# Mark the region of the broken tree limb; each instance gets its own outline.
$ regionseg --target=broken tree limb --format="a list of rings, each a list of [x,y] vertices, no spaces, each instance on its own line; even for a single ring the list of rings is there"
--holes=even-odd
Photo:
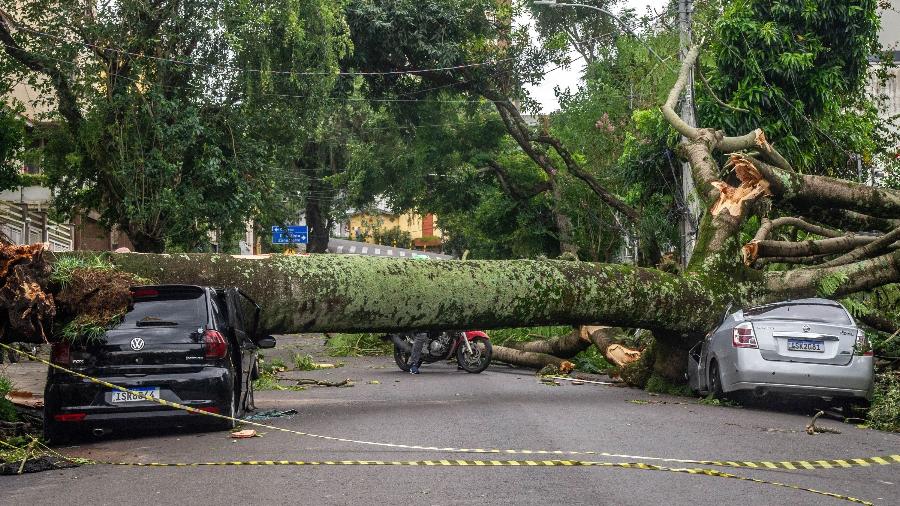
[[[795,227],[826,238],[832,238],[844,235],[841,231],[836,230],[811,223],[796,217],[780,217],[773,220],[763,219],[761,225],[753,240],[765,240],[771,232],[781,227],[790,226]]]
[[[591,345],[591,341],[584,336],[579,327],[568,334],[551,339],[526,342],[521,342],[509,343],[507,347],[516,350],[530,352],[547,354],[566,359],[571,358],[587,348]]]
[[[512,364],[517,366],[535,369],[541,369],[549,365],[559,368],[563,368],[565,364],[569,363],[567,360],[547,354],[517,350],[515,349],[503,346],[492,346],[492,360]]]
[[[878,237],[851,234],[843,236],[817,240],[796,242],[792,241],[764,240],[755,240],[748,243],[742,248],[746,265],[750,265],[758,259],[769,257],[805,257],[846,253],[873,242]]]
[[[894,230],[882,236],[876,238],[870,242],[847,253],[825,263],[821,267],[829,267],[842,265],[851,263],[874,256],[893,246],[896,241],[900,240],[900,226]]]

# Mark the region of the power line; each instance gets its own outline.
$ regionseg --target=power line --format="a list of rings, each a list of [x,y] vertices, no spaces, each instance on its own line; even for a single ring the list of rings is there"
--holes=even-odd
[[[69,40],[55,35],[24,27],[18,27],[20,30],[44,37],[50,38],[65,43],[79,45],[99,51],[110,51],[138,58],[142,58],[169,63],[215,69],[225,69],[251,73],[305,76],[330,76],[334,75],[349,76],[362,76],[420,74],[436,72],[447,72],[461,70],[467,68],[496,65],[503,62],[516,60],[517,56],[490,61],[468,63],[442,67],[418,69],[383,71],[339,71],[335,72],[329,71],[286,71],[244,68],[228,65],[221,65],[205,64],[187,60],[180,60],[130,52],[121,49],[78,41]]]

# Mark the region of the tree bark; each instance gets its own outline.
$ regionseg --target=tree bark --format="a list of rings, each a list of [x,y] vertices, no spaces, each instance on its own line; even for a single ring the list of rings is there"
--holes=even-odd
[[[612,326],[692,332],[709,329],[716,316],[738,294],[760,294],[759,302],[767,300],[756,281],[737,291],[731,282],[721,286],[702,276],[678,276],[652,269],[619,265],[557,260],[459,261],[423,261],[339,255],[317,255],[305,257],[273,255],[267,258],[246,258],[212,254],[145,254],[125,253],[108,255],[111,262],[120,269],[160,283],[183,283],[216,286],[239,286],[262,305],[261,326],[269,332],[338,331],[388,331],[426,329],[514,327],[549,324],[588,324],[601,322]]]
[[[519,350],[502,346],[493,346],[492,360],[509,363],[514,365],[536,369],[541,369],[548,365],[553,365],[560,368],[567,360],[547,354]]]
[[[568,334],[551,339],[545,340],[539,340],[528,342],[522,342],[510,343],[507,347],[521,351],[546,354],[565,359],[572,358],[580,352],[586,349],[592,344],[590,339],[581,332],[581,328],[574,330]]]

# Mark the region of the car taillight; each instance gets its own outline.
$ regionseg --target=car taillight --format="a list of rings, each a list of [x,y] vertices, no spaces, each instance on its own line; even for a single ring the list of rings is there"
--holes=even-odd
[[[753,331],[752,323],[748,322],[738,324],[733,330],[733,347],[738,348],[758,348],[758,343]]]
[[[71,349],[69,343],[59,342],[51,344],[51,362],[60,365],[71,365]]]
[[[205,356],[208,359],[220,359],[225,357],[227,353],[227,342],[223,335],[217,331],[213,330],[208,330],[204,332]]]
[[[84,420],[86,416],[86,413],[65,413],[61,414],[54,414],[54,420],[60,422],[80,422]]]
[[[855,346],[855,350],[863,356],[874,356],[874,351],[867,337],[862,329],[858,329],[857,332]]]

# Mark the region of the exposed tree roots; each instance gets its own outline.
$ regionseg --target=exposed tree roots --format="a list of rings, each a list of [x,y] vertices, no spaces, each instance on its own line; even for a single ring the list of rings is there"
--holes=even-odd
[[[0,312],[0,341],[46,342],[52,331],[53,324],[56,316],[56,307],[53,296],[46,291],[51,269],[45,258],[45,251],[43,245],[39,244],[24,246],[1,244],[0,249],[0,304],[4,311]]]
[[[126,312],[131,302],[130,287],[138,283],[139,278],[133,274],[110,269],[87,266],[75,268],[68,272],[65,280],[53,279],[50,255],[43,244],[20,246],[0,243],[0,342],[23,342],[40,343],[54,340],[59,334],[56,330],[74,321],[78,324],[104,327]]]

